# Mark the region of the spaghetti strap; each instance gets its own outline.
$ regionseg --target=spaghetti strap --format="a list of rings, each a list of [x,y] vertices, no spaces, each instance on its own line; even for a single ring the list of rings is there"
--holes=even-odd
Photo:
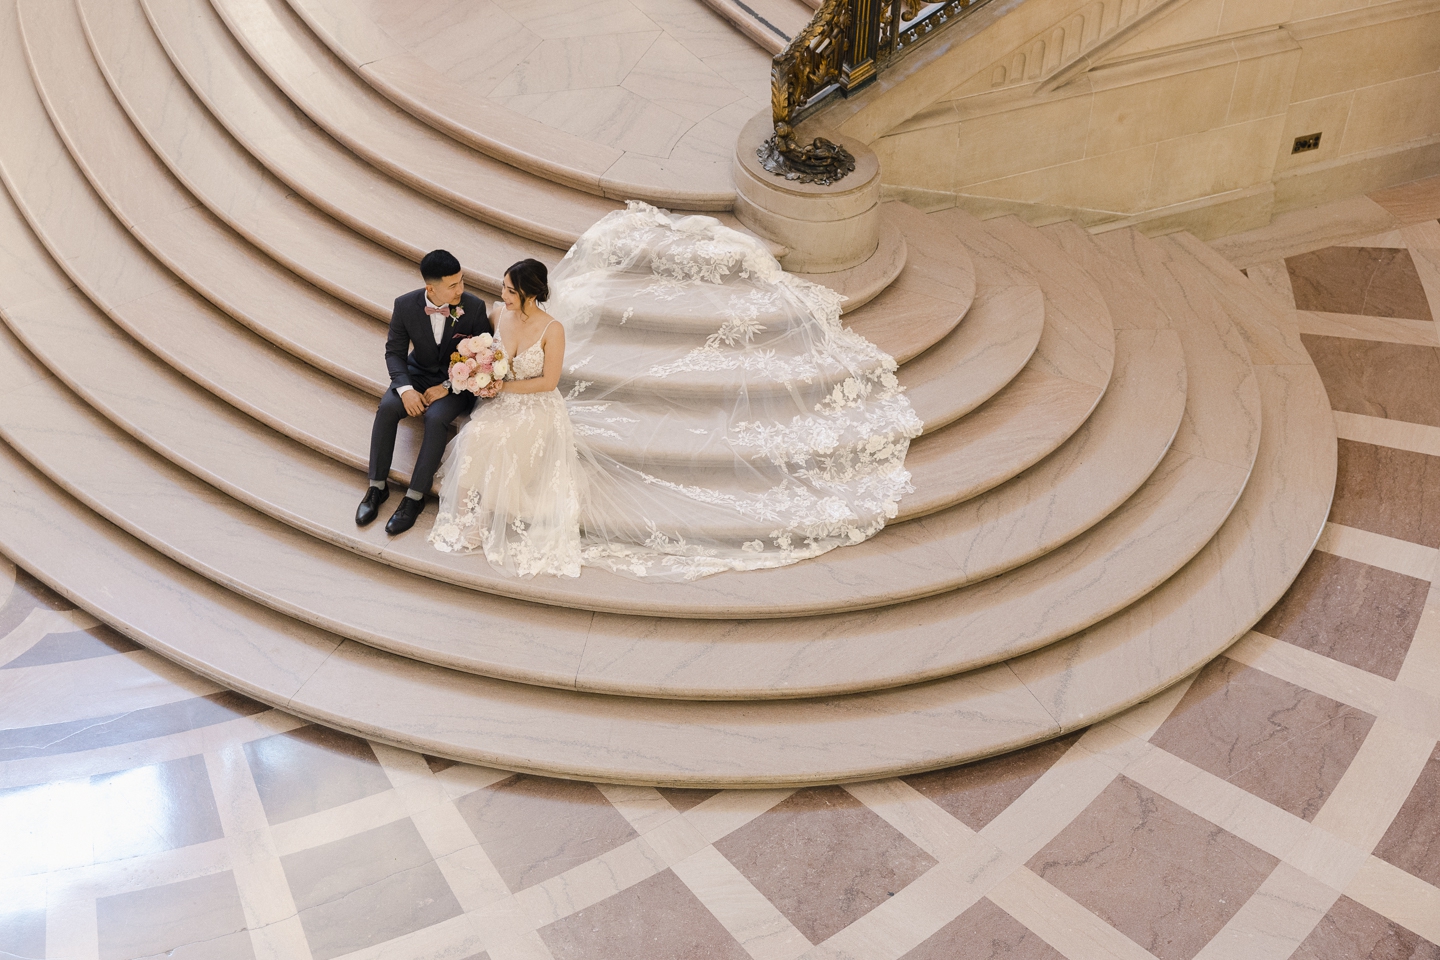
[[[542,342],[546,333],[551,325],[558,321],[553,317],[542,330],[541,335],[524,351],[520,351],[521,354],[533,348]],[[497,332],[496,339],[501,339]],[[502,345],[503,347],[503,340],[501,340]],[[516,356],[520,355],[517,352]]]

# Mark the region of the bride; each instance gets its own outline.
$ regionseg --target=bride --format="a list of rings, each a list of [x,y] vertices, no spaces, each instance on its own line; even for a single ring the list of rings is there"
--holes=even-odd
[[[896,378],[896,362],[867,339],[840,325],[841,295],[784,271],[761,242],[704,216],[676,216],[637,201],[603,218],[577,241],[550,278],[539,262],[524,260],[507,271],[494,329],[512,360],[512,376],[459,433],[443,466],[440,510],[430,540],[442,552],[479,552],[507,575],[578,575],[582,564],[641,578],[692,579],[723,571],[762,569],[792,563],[874,536],[897,511],[897,502],[911,489],[904,463],[910,440],[923,428]]]
[[[577,577],[580,572],[579,508],[576,488],[574,434],[564,401],[557,390],[565,351],[565,328],[538,305],[550,298],[545,265],[528,258],[511,266],[504,275],[502,290],[504,307],[491,314],[495,333],[510,360],[511,378],[497,382],[499,392],[460,430],[443,465],[439,513],[429,539],[440,551],[457,553],[481,551],[492,564],[511,576],[531,576],[540,573]]]

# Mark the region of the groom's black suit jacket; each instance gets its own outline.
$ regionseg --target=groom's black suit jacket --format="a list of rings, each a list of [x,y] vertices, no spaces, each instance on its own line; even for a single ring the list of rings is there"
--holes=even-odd
[[[465,312],[457,319],[447,317],[439,343],[435,341],[430,317],[425,311],[426,298],[425,289],[421,288],[396,298],[387,336],[385,355],[392,389],[408,385],[421,392],[447,381],[450,358],[460,340],[483,333],[494,333],[483,300],[468,291],[462,294],[460,305]]]

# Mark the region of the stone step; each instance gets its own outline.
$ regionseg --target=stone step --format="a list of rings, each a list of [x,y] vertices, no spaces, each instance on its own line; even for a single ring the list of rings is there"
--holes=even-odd
[[[26,0],[19,8],[34,79],[56,123],[83,161],[99,143],[111,141],[124,151],[103,165],[141,190],[156,176],[150,168],[165,166],[210,209],[244,233],[264,238],[268,246],[282,250],[282,244],[311,248],[327,241],[336,230],[350,234],[350,245],[372,241],[366,260],[386,259],[391,268],[356,292],[387,306],[390,298],[375,285],[383,280],[395,284],[386,290],[414,289],[418,279],[417,261],[441,239],[467,266],[467,280],[492,293],[497,293],[504,268],[530,255],[554,263],[561,251],[477,220],[383,176],[333,142],[329,169],[310,165],[303,186],[278,180],[218,123],[171,64],[138,8],[104,4],[87,5],[88,15],[99,18],[89,35],[104,71],[76,53],[86,48],[86,35],[74,3],[48,4]],[[314,214],[284,222],[254,223],[244,217],[241,192],[286,195],[299,191]],[[128,115],[119,113],[101,90],[108,82]],[[136,129],[127,136],[119,128],[132,121]],[[338,286],[344,274],[330,280]]]
[[[1162,467],[1156,489],[1121,508],[1136,516],[1112,517],[1099,537],[1063,563],[1049,562],[1047,574],[1031,569],[1009,588],[992,579],[966,599],[907,607],[908,629],[877,624],[873,618],[829,615],[775,624],[719,624],[726,642],[717,643],[712,625],[674,620],[649,621],[636,630],[635,619],[556,609],[543,612],[502,600],[477,612],[473,593],[382,568],[264,517],[148,452],[49,377],[36,384],[16,345],[2,361],[6,382],[21,384],[7,399],[0,432],[49,476],[111,520],[177,561],[272,608],[390,651],[476,673],[550,685],[669,697],[768,697],[869,689],[943,674],[946,658],[976,642],[956,663],[957,670],[998,658],[1008,640],[1017,651],[1040,643],[1074,615],[1092,622],[1131,590],[1138,596],[1184,562],[1163,557],[1184,547],[1178,534],[1221,477],[1195,475],[1188,491],[1175,486],[1175,463]],[[788,681],[754,687],[755,658],[788,664]],[[700,672],[666,662],[681,643],[708,662]],[[921,674],[911,677],[858,652],[885,649]],[[1143,368],[1132,371],[1126,391],[1153,392]],[[832,564],[822,561],[785,569],[829,574]],[[828,684],[816,685],[803,677],[825,663]],[[1156,337],[1169,338],[1168,354],[1179,360],[1172,336],[1139,335],[1153,351]],[[1156,522],[1154,506],[1172,498],[1169,519]],[[569,659],[547,671],[543,665],[563,647]],[[1223,518],[1223,511],[1190,549],[1198,550]],[[515,639],[543,625],[544,641]],[[921,569],[902,549],[896,564]],[[647,664],[626,680],[632,658]],[[906,578],[890,575],[902,600]],[[692,674],[709,678],[708,687],[685,681]],[[1047,611],[1042,622],[1024,614],[1025,609]],[[1085,571],[1101,557],[1105,575]],[[859,570],[838,569],[836,579],[854,577]],[[842,662],[851,666],[843,681],[835,670]],[[1054,489],[1052,501],[1077,492]],[[491,649],[498,637],[506,638],[506,649]],[[936,649],[924,656],[916,648],[927,643]],[[768,682],[773,668],[758,669]]]
[[[588,663],[573,663],[548,685],[590,684],[589,669],[597,672],[593,687],[655,696],[760,697],[885,686],[938,676],[1015,653],[1080,628],[1156,586],[1208,540],[1243,483],[1245,472],[1183,457],[1164,463],[1146,488],[1088,534],[1008,578],[905,608],[905,625],[878,626],[872,617],[823,616],[770,627],[718,624],[724,643],[709,625],[669,621],[636,626],[632,617],[606,617],[572,626],[574,655],[583,649]],[[378,622],[358,623],[345,611],[362,596],[375,599],[392,593],[396,576],[255,514],[148,453],[50,380],[11,398],[3,422],[4,435],[56,480],[157,549],[275,608],[392,651],[490,675],[535,678],[528,644],[511,649],[521,663],[470,662],[451,641],[438,642],[473,604],[460,589],[417,585],[414,577],[399,575],[402,587],[444,604],[422,615],[407,605],[387,636]],[[784,568],[779,586],[767,574],[735,582],[766,586],[770,598],[806,589],[822,601],[821,610],[841,609],[834,583],[847,592],[868,569],[871,581],[903,601],[924,588],[923,573],[955,562],[947,553],[977,536],[991,510],[960,517],[952,529],[932,528],[927,543],[910,539],[871,551],[866,544],[822,561]],[[1018,496],[1002,497],[993,505],[1002,525],[987,532],[1015,544],[1027,527],[1042,537],[1097,494],[1080,486],[1084,479],[1125,482],[1123,468],[1146,440],[1126,430],[1132,417],[1100,414],[1091,440],[1066,453],[1045,503],[1025,514]],[[1172,404],[1182,391],[1164,391],[1165,375],[1142,362],[1128,364],[1117,395],[1132,401],[1116,409],[1154,412],[1148,401]],[[1138,332],[1126,335],[1140,350],[1179,359],[1173,334]],[[562,616],[545,614],[550,653],[560,640]],[[776,683],[755,660],[785,665],[786,676]],[[682,646],[699,669],[671,660]],[[496,612],[505,637],[519,629]],[[24,381],[23,370],[7,371],[6,381]],[[825,676],[825,684],[805,679],[814,670]],[[887,569],[876,570],[875,555],[886,556]],[[289,557],[288,566],[274,567],[273,556]],[[758,689],[744,686],[759,676],[767,681]],[[912,556],[929,543],[930,559]],[[490,626],[468,624],[488,636]],[[661,593],[685,592],[661,584]]]
[[[418,271],[411,262],[362,238],[300,198],[253,163],[246,175],[230,172],[204,184],[219,191],[212,199],[211,212],[290,272],[377,319],[388,320],[395,291],[414,287]],[[146,169],[163,173],[159,181],[144,176],[121,184],[130,188],[133,203],[150,202],[146,222],[173,215],[195,205],[195,197],[187,195],[151,153]],[[103,89],[92,86],[76,104],[57,100],[57,105],[79,113],[88,101],[107,131],[122,139],[123,157],[136,157],[150,149],[129,124],[119,107]],[[30,101],[38,101],[32,78],[25,73],[26,55],[18,35],[8,41],[6,76],[22,99],[6,111],[17,116],[12,122],[36,123],[47,116],[43,110],[36,116]],[[41,8],[40,29],[53,18],[48,8]],[[80,52],[75,60],[89,59],[88,52]],[[95,172],[103,172],[108,163],[98,166]]]
[[[1091,238],[1106,254],[1110,262],[1131,270],[1164,304],[1172,327],[1181,337],[1192,382],[1206,382],[1211,390],[1188,407],[1174,446],[1188,452],[1229,463],[1244,462],[1245,451],[1252,446],[1254,433],[1260,430],[1259,418],[1252,414],[1234,415],[1218,421],[1222,428],[1205,430],[1198,425],[1214,421],[1221,409],[1228,406],[1227,394],[1241,393],[1253,396],[1258,388],[1252,373],[1240,373],[1250,358],[1237,316],[1230,315],[1215,301],[1196,303],[1191,293],[1172,275],[1163,246],[1135,231],[1116,231]]]
[[[881,205],[882,230],[893,228],[904,240],[906,248],[904,265],[881,292],[853,310],[846,303],[842,323],[881,347],[903,365],[945,339],[969,312],[974,300],[977,286],[976,269],[968,249],[954,245],[921,211],[898,201]],[[837,275],[800,275],[845,294],[845,286]]]
[[[12,138],[0,146],[0,162],[6,182],[36,233],[93,300],[107,309],[114,322],[171,365],[219,397],[280,432],[355,467],[363,467],[367,458],[357,451],[357,439],[368,437],[375,399],[369,394],[341,383],[235,322],[186,286],[147,253],[112,216],[70,158],[37,101],[34,88],[6,77],[5,82],[14,92],[0,107],[9,129],[26,131],[23,141]],[[159,178],[145,182],[117,178],[116,187],[149,194],[156,215],[182,208],[187,196],[173,183]],[[24,65],[6,51],[1,68],[8,75]],[[244,271],[243,248],[225,262]],[[168,185],[175,189],[165,193],[154,188]],[[109,165],[96,165],[95,170],[113,170]],[[134,208],[145,209],[137,196]],[[81,129],[106,131],[98,125]]]
[[[191,288],[251,330],[310,365],[377,397],[383,388],[375,358],[385,330],[376,318],[333,296],[260,251],[201,205],[155,162],[148,149],[113,111],[104,111],[96,123],[81,126],[82,141],[99,140],[105,160],[87,164],[85,170],[132,236]],[[55,133],[42,131],[50,123],[34,96],[19,53],[7,74],[7,82],[18,84],[15,96],[25,101],[11,105],[11,122],[34,127],[37,146],[54,142]],[[83,71],[86,65],[76,56],[71,69]],[[108,100],[108,92],[100,89],[89,96]]]
[[[1289,317],[1256,305],[1235,273],[1192,239],[1034,231],[1011,217],[981,225],[957,212],[930,217],[892,203],[885,214],[921,253],[852,322],[882,325],[887,300],[914,330],[943,328],[907,367],[915,400],[956,420],[917,442],[910,463],[920,484],[907,515],[940,511],[809,563],[682,584],[638,584],[591,570],[570,584],[500,582],[481,560],[439,556],[417,535],[392,540],[349,524],[358,486],[344,441],[321,452],[340,398],[365,396],[344,374],[359,364],[310,364],[319,344],[256,336],[264,300],[240,302],[248,278],[283,291],[289,262],[275,256],[237,281],[174,269],[187,227],[242,265],[259,256],[220,210],[143,235],[164,256],[153,260],[136,240],[151,219],[137,198],[162,183],[156,214],[194,206],[194,197],[159,164],[132,188],[99,172],[110,147],[140,140],[95,73],[67,87],[35,57],[63,143],[26,78],[15,17],[0,17],[0,82],[22,93],[0,109],[28,149],[0,146],[0,178],[22,209],[0,197],[0,316],[27,346],[0,332],[0,549],[108,623],[207,676],[300,715],[431,754],[564,776],[687,786],[757,786],[829,782],[911,772],[978,758],[1095,722],[1190,674],[1245,631],[1288,587],[1319,535],[1334,484],[1335,438],[1327,400]],[[990,364],[957,343],[1027,315],[1034,337],[996,337]],[[96,50],[112,49],[114,90],[128,91],[128,49],[103,26],[91,30]],[[76,26],[27,0],[32,39]],[[969,294],[962,269],[945,270],[944,249],[973,251]],[[69,101],[85,98],[113,107],[103,123]],[[360,329],[370,308],[330,308]],[[295,0],[312,14],[333,0]]]
[[[858,696],[761,703],[698,703],[599,696],[496,681],[420,664],[349,642],[257,606],[162,557],[62,494],[6,450],[0,471],[8,488],[0,499],[0,547],[44,581],[124,633],[214,679],[300,715],[408,748],[477,763],[597,780],[695,786],[750,786],[831,782],[908,773],[975,759],[1084,726],[1154,694],[1204,664],[1240,635],[1280,596],[1298,571],[1324,522],[1334,475],[1334,436],[1325,396],[1313,369],[1270,367],[1260,370],[1266,425],[1257,466],[1236,510],[1213,541],[1180,573],[1127,612],[1039,652],[943,681]]]
[[[1182,274],[1194,270],[1208,283],[1217,303],[1233,314],[1250,314],[1270,318],[1270,324],[1238,325],[1253,363],[1266,364],[1310,364],[1311,360],[1301,341],[1293,316],[1262,295],[1250,281],[1214,250],[1187,233],[1164,237],[1158,242],[1168,255],[1172,271]]]
[[[598,218],[624,204],[558,184],[472,150],[413,118],[353,75],[287,10],[258,4],[247,7],[248,22],[268,40],[255,61],[231,34],[208,0],[148,0],[109,4],[85,0],[86,18],[124,30],[126,22],[147,17],[174,66],[227,130],[276,175],[310,198],[343,191],[334,206],[361,216],[366,207],[351,204],[350,196],[378,190],[378,198],[402,193],[396,181],[476,219],[543,244],[565,249]]]
[[[423,122],[471,148],[529,172],[601,196],[619,199],[641,199],[664,207],[691,210],[730,210],[735,199],[729,157],[685,159],[649,157],[568,134],[471,92],[379,29],[366,15],[349,4],[316,0],[289,5],[310,30],[365,83]],[[284,0],[214,0],[229,27],[257,60],[264,60],[272,38],[254,27],[261,3],[278,10]],[[731,142],[746,118],[736,120],[735,131],[725,138]]]

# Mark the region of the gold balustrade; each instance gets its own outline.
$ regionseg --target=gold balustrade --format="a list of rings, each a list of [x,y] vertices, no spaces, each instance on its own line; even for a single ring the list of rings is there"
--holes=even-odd
[[[809,145],[797,141],[795,125],[833,95],[847,95],[877,78],[878,73],[904,52],[989,0],[825,0],[808,24],[772,61],[772,111],[775,134],[757,150],[762,165],[774,175],[806,183],[831,184],[843,178],[856,167],[854,159],[844,147],[817,136]]]

